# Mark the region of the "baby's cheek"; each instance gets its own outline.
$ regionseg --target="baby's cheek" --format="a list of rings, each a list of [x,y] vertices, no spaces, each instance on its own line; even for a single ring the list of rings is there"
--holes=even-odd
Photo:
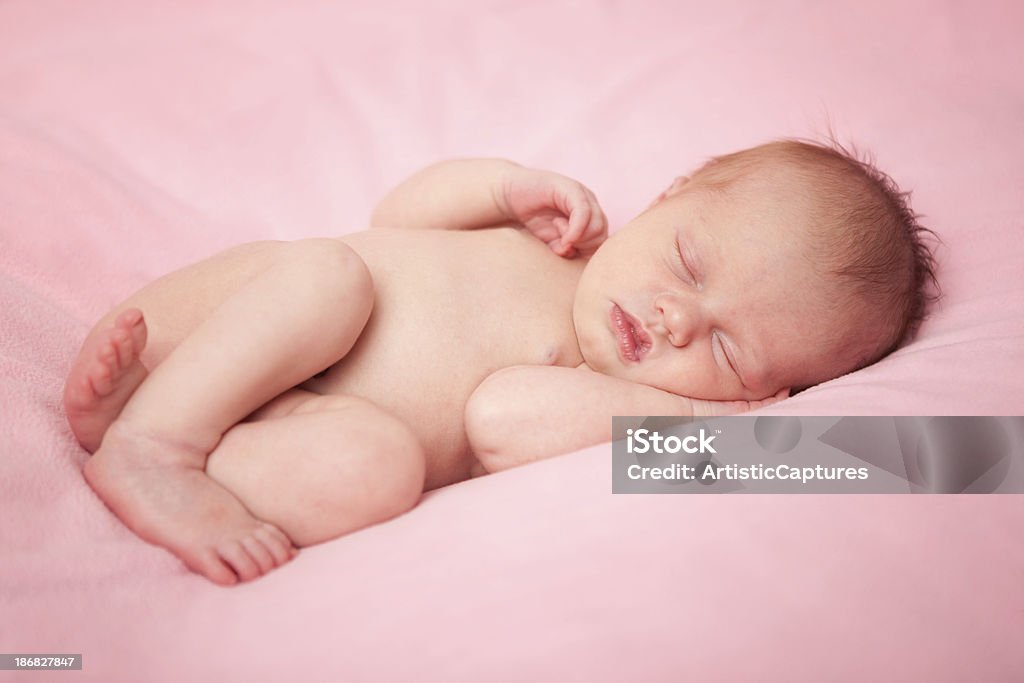
[[[585,363],[592,369],[599,372],[607,372],[607,362],[606,355],[601,353],[602,349],[599,343],[599,336],[593,328],[588,329],[587,327],[576,324],[576,332],[579,349]]]

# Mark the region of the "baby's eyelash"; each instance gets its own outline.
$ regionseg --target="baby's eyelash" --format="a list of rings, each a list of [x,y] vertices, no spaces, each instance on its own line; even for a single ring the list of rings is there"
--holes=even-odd
[[[732,361],[718,332],[717,331],[712,334],[712,343],[714,345],[716,338],[722,354],[725,359],[727,364],[734,373],[738,375],[738,372],[732,362]]]
[[[696,280],[687,265],[683,256],[681,244],[677,241],[675,250],[678,263],[686,274],[691,283],[696,286]]]

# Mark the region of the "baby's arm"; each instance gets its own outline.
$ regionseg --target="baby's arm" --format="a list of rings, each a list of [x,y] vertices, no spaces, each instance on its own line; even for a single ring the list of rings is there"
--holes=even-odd
[[[607,222],[594,194],[579,182],[557,173],[529,168],[503,159],[458,159],[438,163],[421,170],[399,185],[380,201],[371,215],[371,227],[462,230],[520,224],[561,256],[572,257],[578,251],[593,251],[607,236]]]
[[[503,159],[457,159],[437,163],[420,170],[393,189],[376,206],[371,217],[371,227],[436,229],[472,229],[493,226],[509,221],[498,204],[497,196],[506,176],[519,165]]]
[[[662,415],[707,416],[732,414],[761,407],[775,401],[778,397],[752,402],[742,401],[724,402],[690,399],[647,386],[594,372],[584,365],[578,368],[543,366],[516,366],[493,373],[480,384],[467,403],[465,418],[466,431],[474,453],[488,472],[493,472],[612,440],[611,416],[616,415]]]

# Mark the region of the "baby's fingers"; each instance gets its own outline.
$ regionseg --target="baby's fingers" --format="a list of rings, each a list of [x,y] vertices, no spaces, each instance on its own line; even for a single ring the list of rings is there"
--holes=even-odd
[[[751,409],[751,402],[741,400],[733,401],[723,401],[693,400],[693,417],[714,417],[732,415],[748,411]]]
[[[732,401],[692,400],[693,413],[694,417],[710,417],[732,415],[762,408],[787,398],[790,390],[786,388],[767,398],[753,401],[738,400]]]
[[[750,402],[750,410],[754,410],[765,407],[785,399],[789,397],[790,389],[788,388],[784,388],[772,396],[756,401]]]
[[[604,242],[608,235],[608,228],[607,219],[596,198],[588,189],[588,195],[591,201],[591,214],[589,223],[579,239],[575,244],[576,248],[583,252],[592,252]]]
[[[591,221],[593,213],[589,202],[583,201],[576,203],[569,216],[568,224],[565,230],[562,234],[562,244],[568,247],[574,246],[584,233]]]
[[[552,220],[558,232],[558,236],[547,242],[548,246],[558,255],[566,258],[573,258],[576,254],[576,250],[571,244],[567,244],[565,236],[570,231],[570,221],[562,217],[557,217]]]
[[[784,388],[776,393],[775,395],[758,400],[748,402],[748,408],[745,410],[756,410],[765,407],[783,400],[789,396],[789,388]]]

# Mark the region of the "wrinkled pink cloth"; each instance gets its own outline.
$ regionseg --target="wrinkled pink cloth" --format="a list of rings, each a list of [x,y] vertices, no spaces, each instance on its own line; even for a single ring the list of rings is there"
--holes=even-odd
[[[1024,89],[1020,4],[851,3],[543,2],[216,3],[11,0],[0,4],[0,598],[0,652],[83,653],[83,681],[382,680],[929,680],[1013,680],[1022,674],[1023,545],[1021,497],[777,496],[611,496],[608,445],[439,490],[402,518],[303,552],[295,562],[257,582],[226,591],[186,571],[173,556],[136,538],[96,499],[79,472],[86,456],[71,437],[59,404],[63,379],[88,328],[106,309],[155,276],[239,241],[337,234],[363,228],[375,199],[416,167],[450,156],[504,156],[576,176],[596,190],[614,226],[621,226],[672,180],[707,158],[782,136],[821,136],[828,128],[868,149],[901,184],[944,243],[939,253],[945,298],[917,341],[870,368],[819,386],[772,409],[779,414],[1024,414],[1024,286],[1021,282]],[[0,680],[36,680],[35,675],[0,672]]]

